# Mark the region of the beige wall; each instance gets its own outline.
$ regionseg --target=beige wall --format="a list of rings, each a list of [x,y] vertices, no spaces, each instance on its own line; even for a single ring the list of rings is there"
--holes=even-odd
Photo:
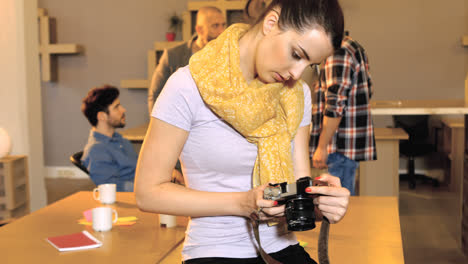
[[[2,77],[2,85],[0,91],[0,105],[1,109],[0,114],[1,119],[0,123],[12,137],[13,149],[13,153],[26,150],[26,142],[22,140],[24,131],[19,124],[23,121],[24,112],[23,108],[24,103],[21,99],[21,92],[18,86],[18,74],[19,64],[18,57],[24,54],[20,54],[19,39],[19,34],[18,30],[19,24],[17,12],[17,8],[13,0],[0,2],[0,21],[2,36],[0,39],[0,50],[3,59],[0,62],[0,70]]]
[[[39,61],[37,41],[38,37],[36,21],[37,7],[37,1],[33,0],[18,1],[14,0],[2,0],[0,4],[0,59],[0,78],[2,82],[0,90],[0,127],[4,127],[12,139],[13,146],[11,154],[21,154],[28,155],[29,161],[29,168],[31,203],[32,211],[44,206],[46,202],[44,179],[44,172],[42,120],[39,73],[38,65]]]
[[[371,72],[374,79],[375,99],[449,99],[464,98],[464,81],[466,70],[464,58],[467,54],[468,50],[462,47],[460,40],[466,29],[466,0],[453,0],[449,1],[431,0],[395,0],[391,1],[373,0],[342,0],[346,13],[346,24],[352,35],[367,49],[370,59]]]
[[[87,49],[83,55],[75,56],[61,56],[58,60],[58,83],[42,83],[42,91],[44,118],[45,161],[47,166],[69,166],[68,156],[72,153],[81,149],[86,142],[89,126],[80,112],[80,100],[92,86],[108,83],[118,86],[121,79],[140,78],[146,77],[146,51],[151,48],[154,41],[163,41],[167,26],[166,17],[176,11],[185,11],[186,0],[163,1],[159,0],[119,1],[106,0],[94,1],[90,0],[70,1],[39,0],[39,6],[48,9],[50,16],[57,18],[57,40],[62,43],[80,43]],[[445,99],[464,98],[464,80],[467,72],[468,50],[460,45],[460,37],[467,32],[467,13],[466,0],[441,1],[437,0],[395,0],[391,1],[373,0],[341,0],[345,11],[347,28],[351,33],[368,51],[375,88],[375,99]],[[121,100],[127,111],[128,126],[136,126],[148,121],[146,110],[146,91],[121,89]]]
[[[154,41],[161,41],[165,39],[168,17],[175,12],[185,11],[187,5],[185,0],[164,1],[160,0],[119,1],[111,0],[89,0],[73,1],[39,0],[39,7],[46,8],[50,16],[56,18],[57,38],[58,43],[76,43],[84,46],[85,50],[83,55],[62,56],[58,57],[58,81],[54,83],[42,83],[42,90],[44,117],[44,127],[45,161],[47,166],[70,166],[69,157],[72,153],[82,149],[86,143],[90,126],[88,122],[80,111],[81,100],[90,88],[97,85],[108,84],[119,86],[121,79],[146,79],[147,51],[152,49]],[[135,90],[121,89],[121,102],[127,109],[127,126],[131,127],[148,122],[147,105],[147,90]]]

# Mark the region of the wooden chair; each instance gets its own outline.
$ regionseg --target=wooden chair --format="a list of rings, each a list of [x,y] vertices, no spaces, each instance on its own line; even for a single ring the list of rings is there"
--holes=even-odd
[[[1,219],[0,222],[0,227],[1,227],[7,224],[11,223],[15,220],[17,219],[14,218],[9,218],[5,219]]]

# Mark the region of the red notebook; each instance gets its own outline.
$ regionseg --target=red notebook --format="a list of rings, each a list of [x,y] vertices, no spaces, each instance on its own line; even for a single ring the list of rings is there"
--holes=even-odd
[[[85,249],[96,248],[102,246],[102,243],[94,237],[87,231],[82,231],[82,232],[65,235],[47,238],[48,242],[60,251],[67,251]]]

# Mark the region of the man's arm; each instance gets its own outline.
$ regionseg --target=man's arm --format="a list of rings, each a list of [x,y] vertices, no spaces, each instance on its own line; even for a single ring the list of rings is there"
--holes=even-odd
[[[149,115],[151,115],[154,104],[157,98],[165,84],[168,78],[170,77],[171,71],[169,63],[169,58],[168,51],[164,50],[163,54],[160,59],[158,64],[153,74],[150,86],[148,90],[148,107]]]
[[[313,167],[321,169],[328,167],[326,164],[328,157],[327,147],[331,140],[335,132],[338,128],[342,117],[340,116],[335,118],[324,116],[323,121],[321,133],[320,133],[318,145],[313,156]]]
[[[325,71],[321,81],[320,85],[324,85],[326,92],[325,107],[323,115],[322,127],[317,148],[313,156],[313,167],[322,169],[327,167],[326,163],[328,158],[327,146],[331,141],[334,134],[338,128],[346,107],[348,98],[348,91],[352,84],[352,77],[354,73],[351,55],[343,49],[339,49],[332,56],[328,57],[323,70]]]

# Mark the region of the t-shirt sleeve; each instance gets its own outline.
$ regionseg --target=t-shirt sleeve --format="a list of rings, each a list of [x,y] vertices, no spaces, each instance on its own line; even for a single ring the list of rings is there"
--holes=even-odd
[[[184,130],[189,131],[191,126],[194,111],[195,103],[193,99],[198,91],[189,71],[188,67],[182,67],[169,78],[156,101],[155,105],[152,112],[152,117],[156,118]]]
[[[312,108],[311,101],[311,92],[309,86],[303,81],[302,80],[304,95],[304,111],[303,118],[300,124],[300,127],[309,126],[311,123],[311,112]]]

